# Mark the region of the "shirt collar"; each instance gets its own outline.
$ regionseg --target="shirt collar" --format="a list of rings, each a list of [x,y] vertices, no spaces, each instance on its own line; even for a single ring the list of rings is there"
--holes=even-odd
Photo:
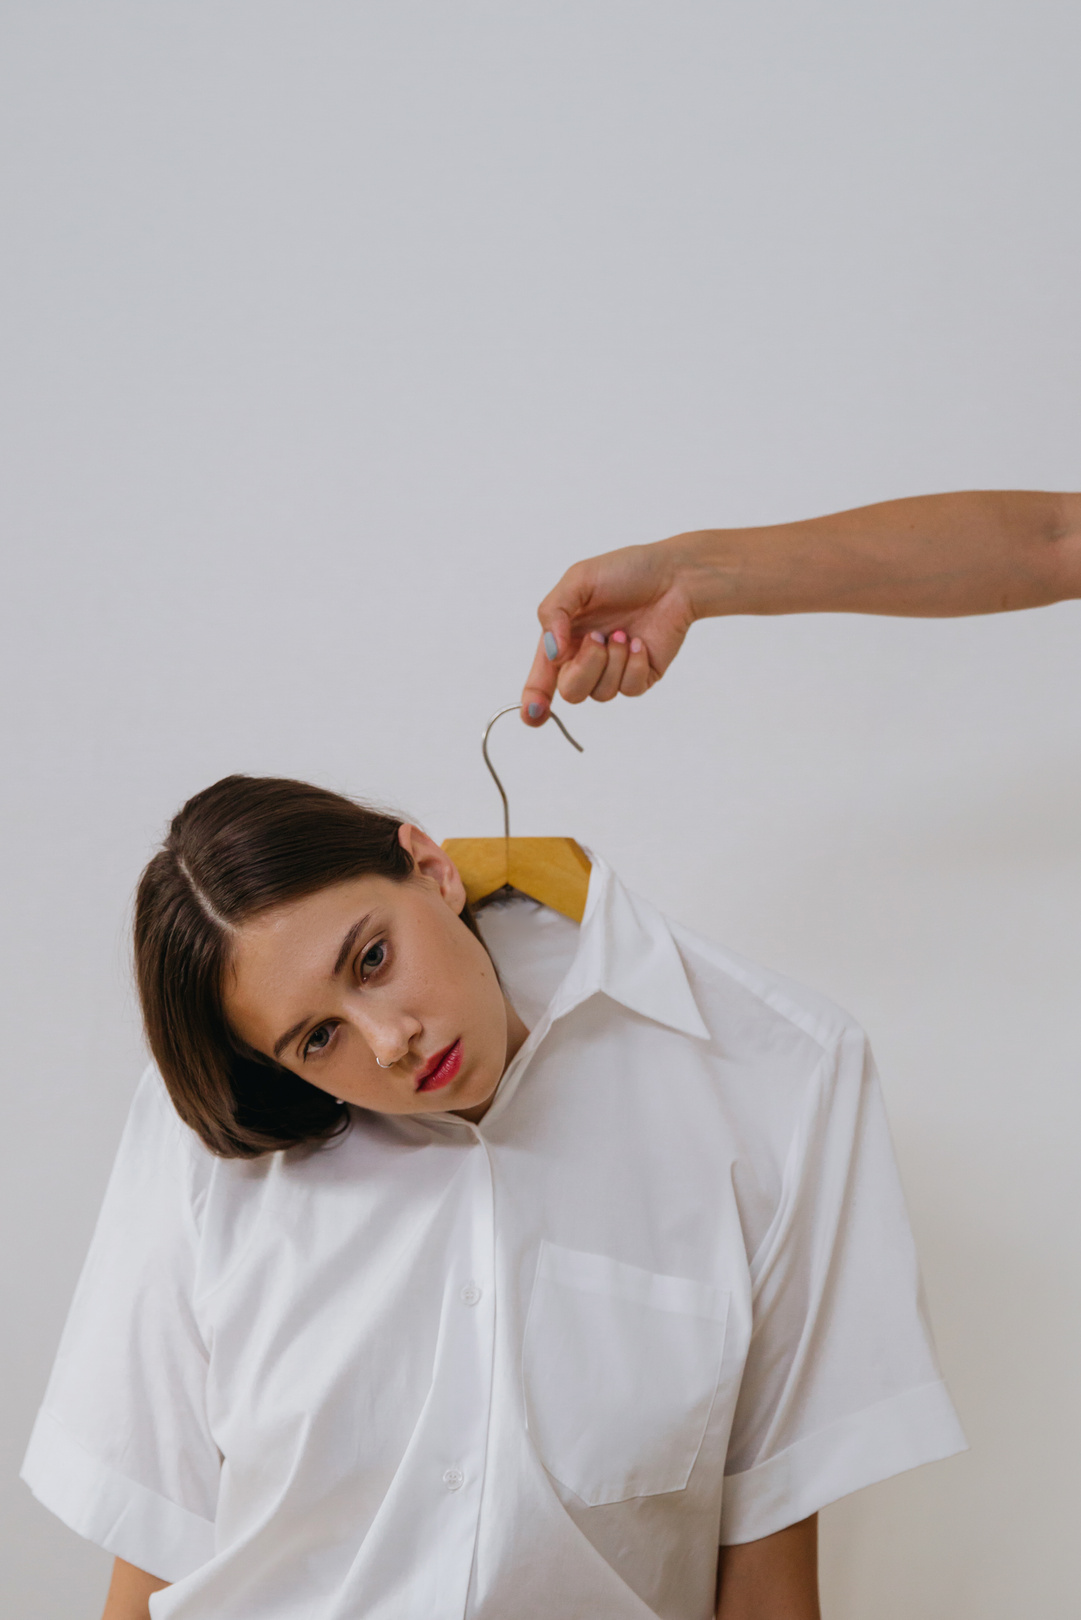
[[[655,907],[627,889],[603,859],[589,851],[592,869],[577,953],[543,1021],[550,1024],[599,991],[632,1011],[687,1035],[706,1040],[711,1038],[694,998],[681,957],[665,919]]]
[[[664,916],[652,905],[627,889],[604,860],[587,850],[592,868],[576,954],[550,1003],[504,1074],[481,1124],[468,1127],[480,1135],[506,1110],[532,1057],[554,1023],[595,994],[602,993],[628,1009],[686,1035],[707,1041],[712,1038],[695,1001],[683,962]],[[461,1117],[451,1112],[414,1116],[426,1122],[462,1125]]]

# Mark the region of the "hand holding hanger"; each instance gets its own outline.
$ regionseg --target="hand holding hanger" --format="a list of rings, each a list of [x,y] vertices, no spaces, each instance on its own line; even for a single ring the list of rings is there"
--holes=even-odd
[[[546,722],[556,690],[566,702],[577,703],[588,697],[604,703],[617,695],[638,696],[648,690],[669,667],[695,617],[689,590],[689,572],[679,537],[652,545],[636,545],[573,564],[537,611],[544,629],[522,697],[522,719],[535,726]]]

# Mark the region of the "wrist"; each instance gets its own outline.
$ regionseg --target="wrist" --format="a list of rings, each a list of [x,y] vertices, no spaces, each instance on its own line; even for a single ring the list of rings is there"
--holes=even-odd
[[[754,611],[741,600],[747,585],[746,562],[740,542],[745,540],[745,532],[737,530],[701,530],[677,534],[658,543],[672,572],[673,580],[685,601],[691,621],[726,614]]]

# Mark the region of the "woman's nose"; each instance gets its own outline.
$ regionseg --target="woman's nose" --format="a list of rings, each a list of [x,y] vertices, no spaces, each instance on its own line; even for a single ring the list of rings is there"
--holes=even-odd
[[[366,1040],[378,1066],[385,1069],[393,1067],[409,1055],[422,1028],[419,1020],[404,1018],[387,1021],[373,1022],[364,1032]]]

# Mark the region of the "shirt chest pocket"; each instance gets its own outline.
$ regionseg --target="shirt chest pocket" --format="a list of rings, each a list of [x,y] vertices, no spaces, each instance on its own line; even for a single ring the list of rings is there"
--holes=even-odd
[[[591,1506],[684,1489],[702,1442],[718,1383],[728,1310],[728,1293],[691,1279],[654,1273],[598,1255],[543,1242],[524,1335],[523,1376],[527,1422],[532,1441],[547,1471]]]

